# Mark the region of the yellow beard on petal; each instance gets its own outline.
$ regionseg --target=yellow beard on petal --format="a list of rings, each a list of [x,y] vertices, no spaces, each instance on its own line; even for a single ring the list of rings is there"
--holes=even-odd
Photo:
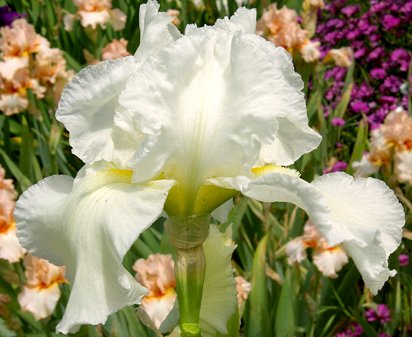
[[[296,170],[272,164],[268,164],[261,166],[252,168],[251,170],[253,174],[258,177],[266,174],[273,173],[279,173],[286,174],[291,176],[298,177],[300,176],[300,173]]]

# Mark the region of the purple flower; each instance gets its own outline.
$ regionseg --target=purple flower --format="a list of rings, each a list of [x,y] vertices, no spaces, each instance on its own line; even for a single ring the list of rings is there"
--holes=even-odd
[[[370,52],[368,56],[368,60],[374,60],[379,58],[383,56],[384,52],[384,49],[382,47],[378,47]]]
[[[385,14],[382,20],[382,25],[383,25],[385,29],[389,30],[398,26],[399,26],[400,22],[400,19],[391,15],[387,14],[386,16]]]
[[[354,29],[356,30],[352,30],[348,32],[347,36],[346,36],[348,40],[353,40],[360,36],[361,35],[361,31],[358,29]]]
[[[405,14],[408,15],[412,15],[412,2],[407,2],[401,9],[400,11]]]
[[[339,148],[337,149],[343,148],[343,144],[340,142],[336,142],[335,146],[337,147],[335,148]]]
[[[363,57],[366,53],[366,48],[361,48],[359,49],[354,52],[354,56],[355,58],[359,58]]]
[[[374,3],[371,7],[371,11],[375,13],[383,11],[387,9],[388,5],[387,3],[383,2],[378,2]]]
[[[359,11],[359,6],[357,5],[351,5],[344,7],[341,11],[342,13],[349,17],[351,17],[351,16]]]
[[[343,118],[335,117],[333,119],[332,117],[331,124],[334,126],[338,127],[342,127],[344,126],[346,122]]]
[[[375,68],[371,70],[370,74],[373,79],[378,80],[385,78],[386,74],[386,71],[383,69],[379,68]]]
[[[348,165],[346,162],[342,161],[338,161],[330,168],[326,168],[323,170],[323,174],[325,174],[335,172],[344,171],[347,169]]]
[[[365,317],[369,322],[378,321],[383,324],[389,322],[391,319],[390,315],[390,311],[387,305],[385,304],[378,304],[377,307],[376,311],[372,308],[368,309],[365,313]]]
[[[12,11],[12,9],[8,6],[3,6],[1,7],[0,8],[0,26],[10,26],[13,21],[18,18],[20,18],[23,16],[22,15],[16,12]]]
[[[391,61],[396,65],[398,65],[401,71],[407,71],[409,67],[409,65],[411,58],[409,54],[405,49],[399,48],[393,51],[390,56]]]
[[[386,103],[387,104],[391,104],[391,105],[395,103],[396,101],[397,103],[397,98],[392,96],[388,96],[384,95],[379,98],[379,102],[382,104]]]
[[[368,113],[370,110],[369,106],[366,102],[360,101],[354,101],[350,103],[350,106],[354,112],[359,113],[359,112]]]
[[[393,75],[389,75],[391,76],[386,77],[382,85],[381,85],[379,89],[384,92],[387,91],[394,93],[398,93],[400,88],[401,83],[402,85],[402,81],[400,78]]]
[[[400,254],[399,257],[399,263],[401,267],[405,267],[409,265],[409,256],[405,254]]]
[[[338,333],[335,337],[360,337],[364,331],[360,324],[356,323],[353,323],[350,328],[348,328],[343,332]]]
[[[352,336],[355,337],[361,336],[364,331],[361,325],[359,324],[353,324],[352,330],[353,328],[353,332]]]

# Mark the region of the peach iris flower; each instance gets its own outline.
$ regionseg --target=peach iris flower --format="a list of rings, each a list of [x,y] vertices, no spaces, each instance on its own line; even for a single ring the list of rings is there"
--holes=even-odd
[[[66,282],[64,277],[65,267],[58,267],[50,263],[46,260],[41,259],[31,255],[27,255],[24,260],[26,280],[26,282],[21,292],[18,297],[18,301],[23,310],[31,312],[36,319],[42,319],[52,314],[60,297],[60,293],[59,284]]]
[[[312,62],[320,58],[319,42],[314,42],[309,39],[310,32],[302,28],[298,22],[297,12],[284,6],[280,9],[278,9],[276,4],[271,4],[268,9],[264,11],[262,17],[257,23],[257,34],[263,36],[276,45],[281,46],[288,50],[291,54],[300,53],[306,62]]]
[[[48,89],[52,89],[56,103],[59,98],[61,91],[66,82],[72,77],[73,73],[66,70],[66,62],[63,56],[62,51],[56,48],[50,48],[49,42],[44,38],[36,33],[33,26],[24,19],[20,19],[14,21],[11,27],[6,27],[0,28],[0,50],[2,61],[0,61],[0,110],[9,115],[18,113],[28,108],[29,104],[27,97],[27,90],[30,89],[38,99],[42,99]]]
[[[145,259],[138,259],[132,268],[136,271],[136,278],[139,283],[148,289],[149,293],[142,299],[141,306],[152,320],[158,329],[172,309],[176,298],[176,282],[174,274],[174,263],[171,255],[154,254]]]
[[[307,257],[305,249],[310,248],[314,249],[313,256],[313,261],[314,263],[322,274],[328,277],[334,278],[338,277],[337,273],[348,261],[348,257],[341,245],[334,246],[330,246],[324,238],[320,234],[314,225],[309,221],[304,227],[304,235],[296,238],[288,243],[286,246],[286,252],[289,264],[299,263]]]
[[[384,122],[379,129],[373,130],[371,134],[371,145],[370,152],[365,154],[360,161],[354,162],[353,166],[356,170],[356,175],[361,176],[366,176],[378,172],[381,167],[390,167],[393,160],[395,175],[399,182],[405,182],[412,183],[412,169],[410,164],[412,160],[412,119],[404,109],[398,108],[388,114]]]
[[[16,234],[16,228],[13,216],[13,212],[15,204],[16,192],[14,189],[13,183],[11,179],[5,179],[5,170],[0,166],[0,258],[7,260],[12,263],[19,261],[24,256],[25,251],[19,244]]]
[[[81,25],[84,27],[90,27],[94,30],[99,26],[104,29],[109,22],[115,30],[121,30],[124,28],[126,21],[126,16],[120,9],[112,9],[112,0],[73,0],[74,4],[78,7],[78,11],[74,14],[66,14],[64,18],[65,29],[69,31],[71,30],[75,19],[80,19]]]
[[[102,51],[102,59],[105,60],[113,60],[122,57],[130,55],[131,54],[127,51],[127,47],[128,41],[123,38],[119,39],[121,40],[114,40],[103,48]]]

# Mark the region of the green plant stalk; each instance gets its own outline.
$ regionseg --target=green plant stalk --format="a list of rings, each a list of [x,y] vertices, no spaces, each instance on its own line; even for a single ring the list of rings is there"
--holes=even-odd
[[[189,249],[177,249],[175,272],[176,276],[176,289],[179,303],[180,315],[180,321],[181,337],[197,337],[201,336],[200,322],[200,311],[206,267],[205,258],[203,248],[203,244]]]
[[[177,216],[169,217],[165,223],[165,227],[172,244],[176,249],[175,273],[176,279],[176,288],[179,305],[180,317],[180,328],[182,337],[202,337],[200,325],[200,312],[204,282],[206,270],[206,262],[203,247],[203,243],[208,235],[210,220],[210,215],[200,216]]]

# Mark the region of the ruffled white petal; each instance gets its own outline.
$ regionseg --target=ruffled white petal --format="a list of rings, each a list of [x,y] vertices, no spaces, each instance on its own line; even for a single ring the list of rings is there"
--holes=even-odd
[[[282,98],[278,104],[283,113],[279,121],[278,131],[275,140],[269,144],[263,144],[260,156],[260,164],[271,163],[285,166],[293,164],[301,155],[309,152],[318,147],[322,138],[318,133],[309,127],[304,95],[302,91],[304,85],[300,76],[294,72],[291,56],[282,48],[276,48],[273,43],[267,41],[262,46],[262,52],[266,53],[273,67],[277,69],[280,75],[279,80],[283,82],[279,96]]]
[[[114,116],[116,111],[121,109],[118,105],[118,97],[130,75],[137,67],[134,57],[130,56],[115,60],[105,61],[93,66],[88,67],[79,72],[63,91],[56,114],[56,118],[65,125],[66,129],[70,132],[70,144],[73,148],[72,152],[86,163],[93,163],[100,160],[115,161],[124,166],[130,158],[116,153],[117,148],[123,148],[122,144],[133,144],[133,140],[138,141],[137,137],[124,132],[119,132],[114,125]]]
[[[57,327],[58,331],[65,333],[77,331],[81,324],[97,324],[105,322],[108,315],[124,306],[137,303],[146,292],[127,271],[122,265],[123,257],[139,234],[153,222],[161,212],[168,191],[173,183],[169,181],[157,181],[144,184],[131,184],[131,172],[101,165],[83,168],[75,179],[64,176],[53,176],[45,179],[28,189],[17,202],[15,214],[20,242],[33,254],[45,258],[55,264],[67,266],[67,276],[72,284],[72,290],[63,319]]]
[[[180,35],[175,26],[170,23],[173,18],[164,13],[158,13],[159,6],[156,1],[150,1],[140,7],[140,20],[141,42],[135,57],[126,57],[111,61],[104,61],[96,65],[88,67],[79,72],[63,91],[56,115],[57,119],[64,124],[70,133],[70,144],[73,148],[73,153],[86,163],[91,164],[99,160],[112,161],[124,168],[133,156],[140,143],[141,134],[132,127],[137,123],[128,112],[118,105],[119,95],[124,88],[126,82],[147,57],[154,55],[166,45],[171,43]]]
[[[226,17],[222,19],[217,20],[214,26],[207,26],[198,28],[196,25],[192,24],[186,26],[185,31],[185,35],[193,35],[204,34],[204,30],[223,30],[229,32],[233,32],[240,31],[247,34],[254,34],[256,30],[256,9],[249,10],[245,8],[239,8],[231,18]]]
[[[140,44],[135,55],[140,62],[142,62],[148,57],[156,54],[165,46],[171,43],[175,40],[181,37],[180,33],[172,23],[173,17],[168,15],[164,12],[159,12],[159,6],[158,2],[154,0],[140,6],[139,12]]]
[[[231,265],[231,257],[235,247],[234,243],[228,244],[224,234],[221,234],[216,227],[211,226],[208,237],[203,244],[206,262],[206,270],[205,279],[203,287],[202,301],[200,313],[200,324],[203,337],[214,337],[218,333],[223,334],[227,334],[227,322],[234,313],[237,307],[237,300],[236,283]]]
[[[277,144],[298,142],[287,147],[293,150],[290,158],[294,159],[319,143],[320,137],[306,125],[307,120],[303,94],[299,91],[302,87],[301,82],[293,71],[291,60],[282,48],[268,47],[268,42],[257,36],[243,33],[239,30],[234,32],[221,29],[199,29],[198,33],[182,37],[173,44],[165,48],[155,57],[148,60],[130,80],[119,101],[140,123],[136,131],[145,133],[145,140],[136,156],[136,180],[143,181],[163,172],[189,189],[189,185],[197,186],[211,176],[235,176],[243,173],[257,161],[261,144],[277,148]],[[287,124],[288,128],[284,136],[280,130],[280,123]],[[285,137],[288,131],[294,132],[291,137]],[[281,162],[285,155],[278,151]],[[304,134],[301,138],[299,132]]]
[[[334,173],[322,176],[310,184],[294,176],[276,173],[270,173],[252,180],[246,177],[212,179],[208,182],[221,187],[240,190],[246,196],[265,202],[281,201],[294,203],[306,211],[331,246],[343,243],[345,249],[353,259],[361,273],[367,287],[375,294],[389,277],[394,275],[394,271],[388,270],[388,256],[400,245],[402,229],[405,220],[403,208],[389,188],[381,181],[371,178],[366,179],[362,178],[356,179],[343,173]]]

